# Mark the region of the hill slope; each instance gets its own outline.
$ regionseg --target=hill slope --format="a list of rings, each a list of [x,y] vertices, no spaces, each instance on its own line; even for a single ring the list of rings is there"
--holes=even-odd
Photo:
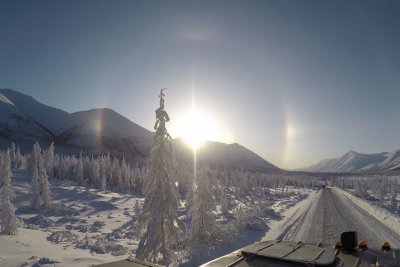
[[[44,142],[48,140],[52,140],[52,135],[34,121],[27,116],[9,99],[5,95],[0,92],[0,146],[4,147],[8,147],[11,143],[13,141],[22,145],[23,146],[30,144],[35,141]]]
[[[205,162],[206,163],[224,166],[247,169],[276,172],[283,171],[250,150],[236,143],[234,144],[226,144],[218,142],[207,141],[204,145],[199,148],[196,153],[196,158],[197,162],[201,163]],[[182,138],[177,138],[173,140],[176,156],[179,160],[183,160],[191,163],[193,158],[193,150],[186,144]]]
[[[9,100],[16,109],[27,118],[48,133],[47,143],[54,141],[60,146],[82,148],[113,149],[124,148],[124,150],[135,151],[135,153],[146,154],[151,144],[153,133],[138,125],[116,112],[110,109],[96,109],[85,111],[70,113],[64,111],[41,103],[37,101],[32,97],[9,89],[0,89],[0,93]]]
[[[400,150],[392,152],[385,152],[370,154],[364,154],[353,151],[349,151],[341,157],[330,159],[326,159],[322,160],[316,164],[310,166],[300,170],[312,172],[349,172],[372,171],[380,171],[395,170],[400,169]]]
[[[110,151],[115,154],[124,155],[129,160],[143,160],[149,153],[154,133],[138,125],[111,109],[95,109],[71,113],[40,103],[31,96],[9,89],[0,89],[0,145],[3,149],[9,147],[12,141],[21,147],[23,151],[30,151],[34,142],[38,141],[44,146],[48,146],[51,142],[55,142],[57,152],[70,153],[78,153],[82,150],[94,151],[92,150]],[[208,142],[197,152],[197,161],[210,163],[221,166],[228,166],[252,170],[273,171],[281,171],[281,170],[248,149],[238,144],[225,144],[217,142]],[[178,160],[192,165],[193,151],[178,138],[173,141]]]

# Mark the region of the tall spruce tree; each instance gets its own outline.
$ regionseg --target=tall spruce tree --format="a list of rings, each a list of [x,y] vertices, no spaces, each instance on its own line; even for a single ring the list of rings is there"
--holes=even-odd
[[[127,165],[124,157],[123,157],[121,165],[121,186],[120,191],[125,192],[130,192],[130,181],[128,165]]]
[[[48,177],[41,152],[40,144],[35,143],[32,153],[32,174],[31,195],[32,193],[31,204],[32,208],[37,210],[41,208],[47,208],[51,206],[51,195],[49,186]]]
[[[177,244],[178,232],[178,220],[177,216],[178,202],[178,193],[177,188],[173,179],[176,171],[176,161],[171,142],[171,137],[167,131],[165,124],[170,120],[168,115],[164,108],[164,94],[162,89],[159,96],[160,100],[160,106],[156,111],[156,121],[155,128],[156,132],[147,164],[146,178],[144,191],[145,195],[145,200],[141,214],[139,228],[143,234],[136,252],[136,256],[140,259],[159,263],[167,265],[173,262],[176,258],[172,248]]]
[[[195,176],[194,183],[194,199],[193,204],[190,211],[192,220],[192,226],[191,230],[192,244],[195,247],[201,244],[211,244],[216,242],[221,238],[220,231],[217,226],[215,217],[213,211],[215,207],[215,202],[211,192],[208,177],[208,173],[211,171],[205,166],[203,166],[199,174],[200,175]]]
[[[39,178],[38,169],[36,165],[34,165],[33,168],[32,180],[31,185],[31,198],[30,203],[31,207],[35,210],[39,210],[41,208],[41,204],[40,187]]]
[[[43,154],[44,159],[44,163],[46,170],[47,175],[52,178],[54,178],[54,143],[52,142],[47,150],[45,150]]]
[[[9,149],[4,153],[2,153],[0,163],[1,178],[0,193],[0,232],[9,235],[13,235],[17,234],[18,219],[15,215],[15,210],[14,206],[12,202],[15,196],[11,186],[11,178],[12,174],[11,169],[11,163]]]

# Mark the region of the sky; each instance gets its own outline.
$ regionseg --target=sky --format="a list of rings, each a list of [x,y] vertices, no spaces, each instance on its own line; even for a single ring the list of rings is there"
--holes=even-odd
[[[159,90],[167,86],[166,108],[171,118],[169,128],[173,138],[182,134],[181,123],[191,110],[194,101],[197,111],[218,130],[217,141],[241,144],[281,168],[292,169],[307,166],[325,158],[341,156],[349,150],[370,153],[400,149],[400,1],[322,1],[310,0],[288,1],[284,0],[268,1],[158,1],[84,0],[60,1],[56,0],[20,1],[0,0],[0,88],[10,88],[30,95],[41,102],[71,112],[104,107],[111,108],[138,124],[150,130],[154,124]]]

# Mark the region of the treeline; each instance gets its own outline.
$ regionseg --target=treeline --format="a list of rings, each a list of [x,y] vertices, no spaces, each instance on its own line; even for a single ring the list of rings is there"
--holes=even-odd
[[[371,175],[373,176],[359,177],[360,176],[352,177],[338,178],[332,179],[331,184],[340,188],[345,189],[352,189],[355,195],[362,198],[368,199],[372,197],[371,194],[375,197],[382,202],[389,198],[391,207],[397,210],[398,206],[397,196],[400,191],[400,177],[396,176],[385,176]],[[400,208],[396,211],[400,214]]]
[[[136,164],[132,167],[123,157],[119,159],[108,154],[92,155],[62,155],[55,153],[53,144],[43,150],[37,142],[30,153],[22,154],[19,148],[14,144],[6,151],[2,151],[0,155],[1,177],[0,181],[2,222],[2,231],[11,234],[16,232],[16,226],[18,220],[15,216],[12,202],[14,195],[11,185],[11,169],[23,169],[28,170],[32,177],[30,193],[30,205],[33,210],[45,209],[51,207],[51,196],[49,180],[68,180],[73,181],[82,186],[131,194],[144,195],[147,173],[146,167]],[[178,198],[185,202],[188,210],[199,209],[198,204],[206,203],[205,210],[216,209],[215,205],[219,205],[226,215],[230,200],[226,198],[228,193],[238,199],[250,195],[252,199],[263,198],[266,192],[275,195],[285,194],[288,186],[308,188],[318,187],[320,182],[316,177],[304,175],[294,176],[282,174],[274,174],[251,172],[238,169],[219,167],[212,169],[204,164],[199,167],[196,181],[194,171],[179,165],[172,177],[177,188]],[[197,190],[197,186],[201,186],[201,191]],[[260,196],[256,196],[257,192],[262,192]],[[203,198],[204,201],[196,202]]]
[[[49,179],[66,180],[72,180],[82,186],[86,186],[104,190],[110,190],[118,192],[137,194],[143,194],[143,188],[146,169],[138,164],[132,166],[123,158],[111,157],[109,153],[97,155],[84,155],[82,152],[78,155],[62,155],[55,153],[53,143],[47,149],[42,149],[37,142],[30,154],[22,155],[18,147],[13,144],[10,149],[10,154],[12,167],[18,169],[27,169],[33,174],[34,158],[40,157],[42,161],[47,175]],[[222,167],[217,167],[213,169],[209,168],[204,178],[208,180],[207,184],[215,189],[224,188],[230,188],[238,195],[242,196],[250,194],[253,188],[258,187],[264,187],[274,189],[278,188],[283,189],[288,186],[311,188],[319,186],[319,179],[313,176],[303,175],[293,176],[289,174],[262,173]],[[193,170],[180,166],[174,176],[181,199],[185,199],[192,186],[194,177]]]

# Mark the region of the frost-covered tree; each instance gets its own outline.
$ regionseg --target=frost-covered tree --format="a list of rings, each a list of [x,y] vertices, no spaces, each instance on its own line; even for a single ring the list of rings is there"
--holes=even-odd
[[[193,204],[190,211],[192,220],[191,231],[192,244],[195,246],[199,244],[211,244],[217,241],[220,237],[220,232],[216,224],[216,220],[213,211],[215,207],[215,203],[209,186],[208,175],[209,170],[204,166],[203,166],[199,174],[195,177],[194,192],[194,199]]]
[[[156,111],[156,122],[155,126],[156,132],[147,164],[147,168],[144,192],[145,192],[145,201],[142,209],[139,226],[139,230],[143,232],[136,254],[137,258],[167,265],[175,261],[176,257],[172,249],[176,246],[178,235],[178,220],[177,216],[178,202],[178,195],[177,188],[173,179],[176,168],[176,161],[171,142],[171,137],[168,133],[165,124],[170,119],[167,113],[164,109],[164,94],[162,89],[160,95],[160,106]]]
[[[113,183],[116,188],[121,188],[122,183],[121,178],[121,170],[119,164],[119,160],[116,158],[114,158],[112,164],[112,171]]]
[[[84,175],[84,168],[82,156],[82,152],[81,154],[78,161],[76,175],[76,180],[77,180],[79,184],[83,185],[87,184],[86,183]]]
[[[0,196],[0,232],[9,235],[13,235],[17,234],[18,219],[15,215],[15,210],[14,205],[11,203],[15,196],[11,186],[11,178],[12,174],[11,169],[11,163],[9,151],[8,150],[4,153],[2,153],[0,163],[1,172]]]
[[[24,163],[24,158],[21,154],[20,149],[18,146],[15,154],[15,166],[13,167],[18,168],[22,168],[24,166],[25,162]]]
[[[140,211],[139,202],[138,200],[135,200],[134,208],[134,212],[135,216],[139,216],[140,215]]]
[[[135,192],[136,193],[142,193],[142,173],[137,163],[135,167],[132,171],[131,169],[131,178],[130,180],[131,184],[131,191]]]
[[[51,206],[51,195],[50,188],[48,180],[48,176],[46,172],[46,169],[39,163],[38,169],[39,171],[39,175],[40,189],[42,205],[43,208],[47,208]]]
[[[224,185],[223,187],[222,185],[220,189],[220,195],[221,193],[219,200],[220,198],[221,212],[223,215],[227,215],[229,214],[228,207],[228,200],[226,196],[225,189]]]
[[[397,207],[397,200],[396,196],[397,198],[397,193],[395,189],[393,189],[391,195],[391,206],[396,209]]]
[[[106,161],[104,157],[101,157],[97,160],[99,160],[99,174],[100,172],[99,179],[99,186],[98,184],[99,189],[104,190],[105,190],[107,185],[106,170]]]
[[[49,185],[48,178],[41,153],[40,144],[36,143],[33,148],[32,154],[31,159],[32,157],[32,177],[31,192],[32,196],[31,201],[31,205],[33,209],[47,208],[51,206],[51,195]]]
[[[39,210],[41,207],[41,200],[40,191],[39,176],[37,166],[33,166],[33,170],[31,186],[31,198],[30,203],[31,207],[35,210]]]
[[[52,178],[54,177],[54,143],[52,142],[49,147],[44,153],[43,157],[47,175]]]
[[[130,183],[129,170],[128,165],[127,165],[124,157],[123,157],[121,165],[121,186],[120,191],[125,192],[130,192]]]
[[[16,166],[16,147],[14,142],[13,142],[10,149],[10,156],[11,164],[12,168],[15,168]]]
[[[100,164],[98,159],[96,159],[92,158],[92,162],[91,166],[92,168],[91,172],[92,176],[92,182],[95,186],[99,188],[100,182]]]

